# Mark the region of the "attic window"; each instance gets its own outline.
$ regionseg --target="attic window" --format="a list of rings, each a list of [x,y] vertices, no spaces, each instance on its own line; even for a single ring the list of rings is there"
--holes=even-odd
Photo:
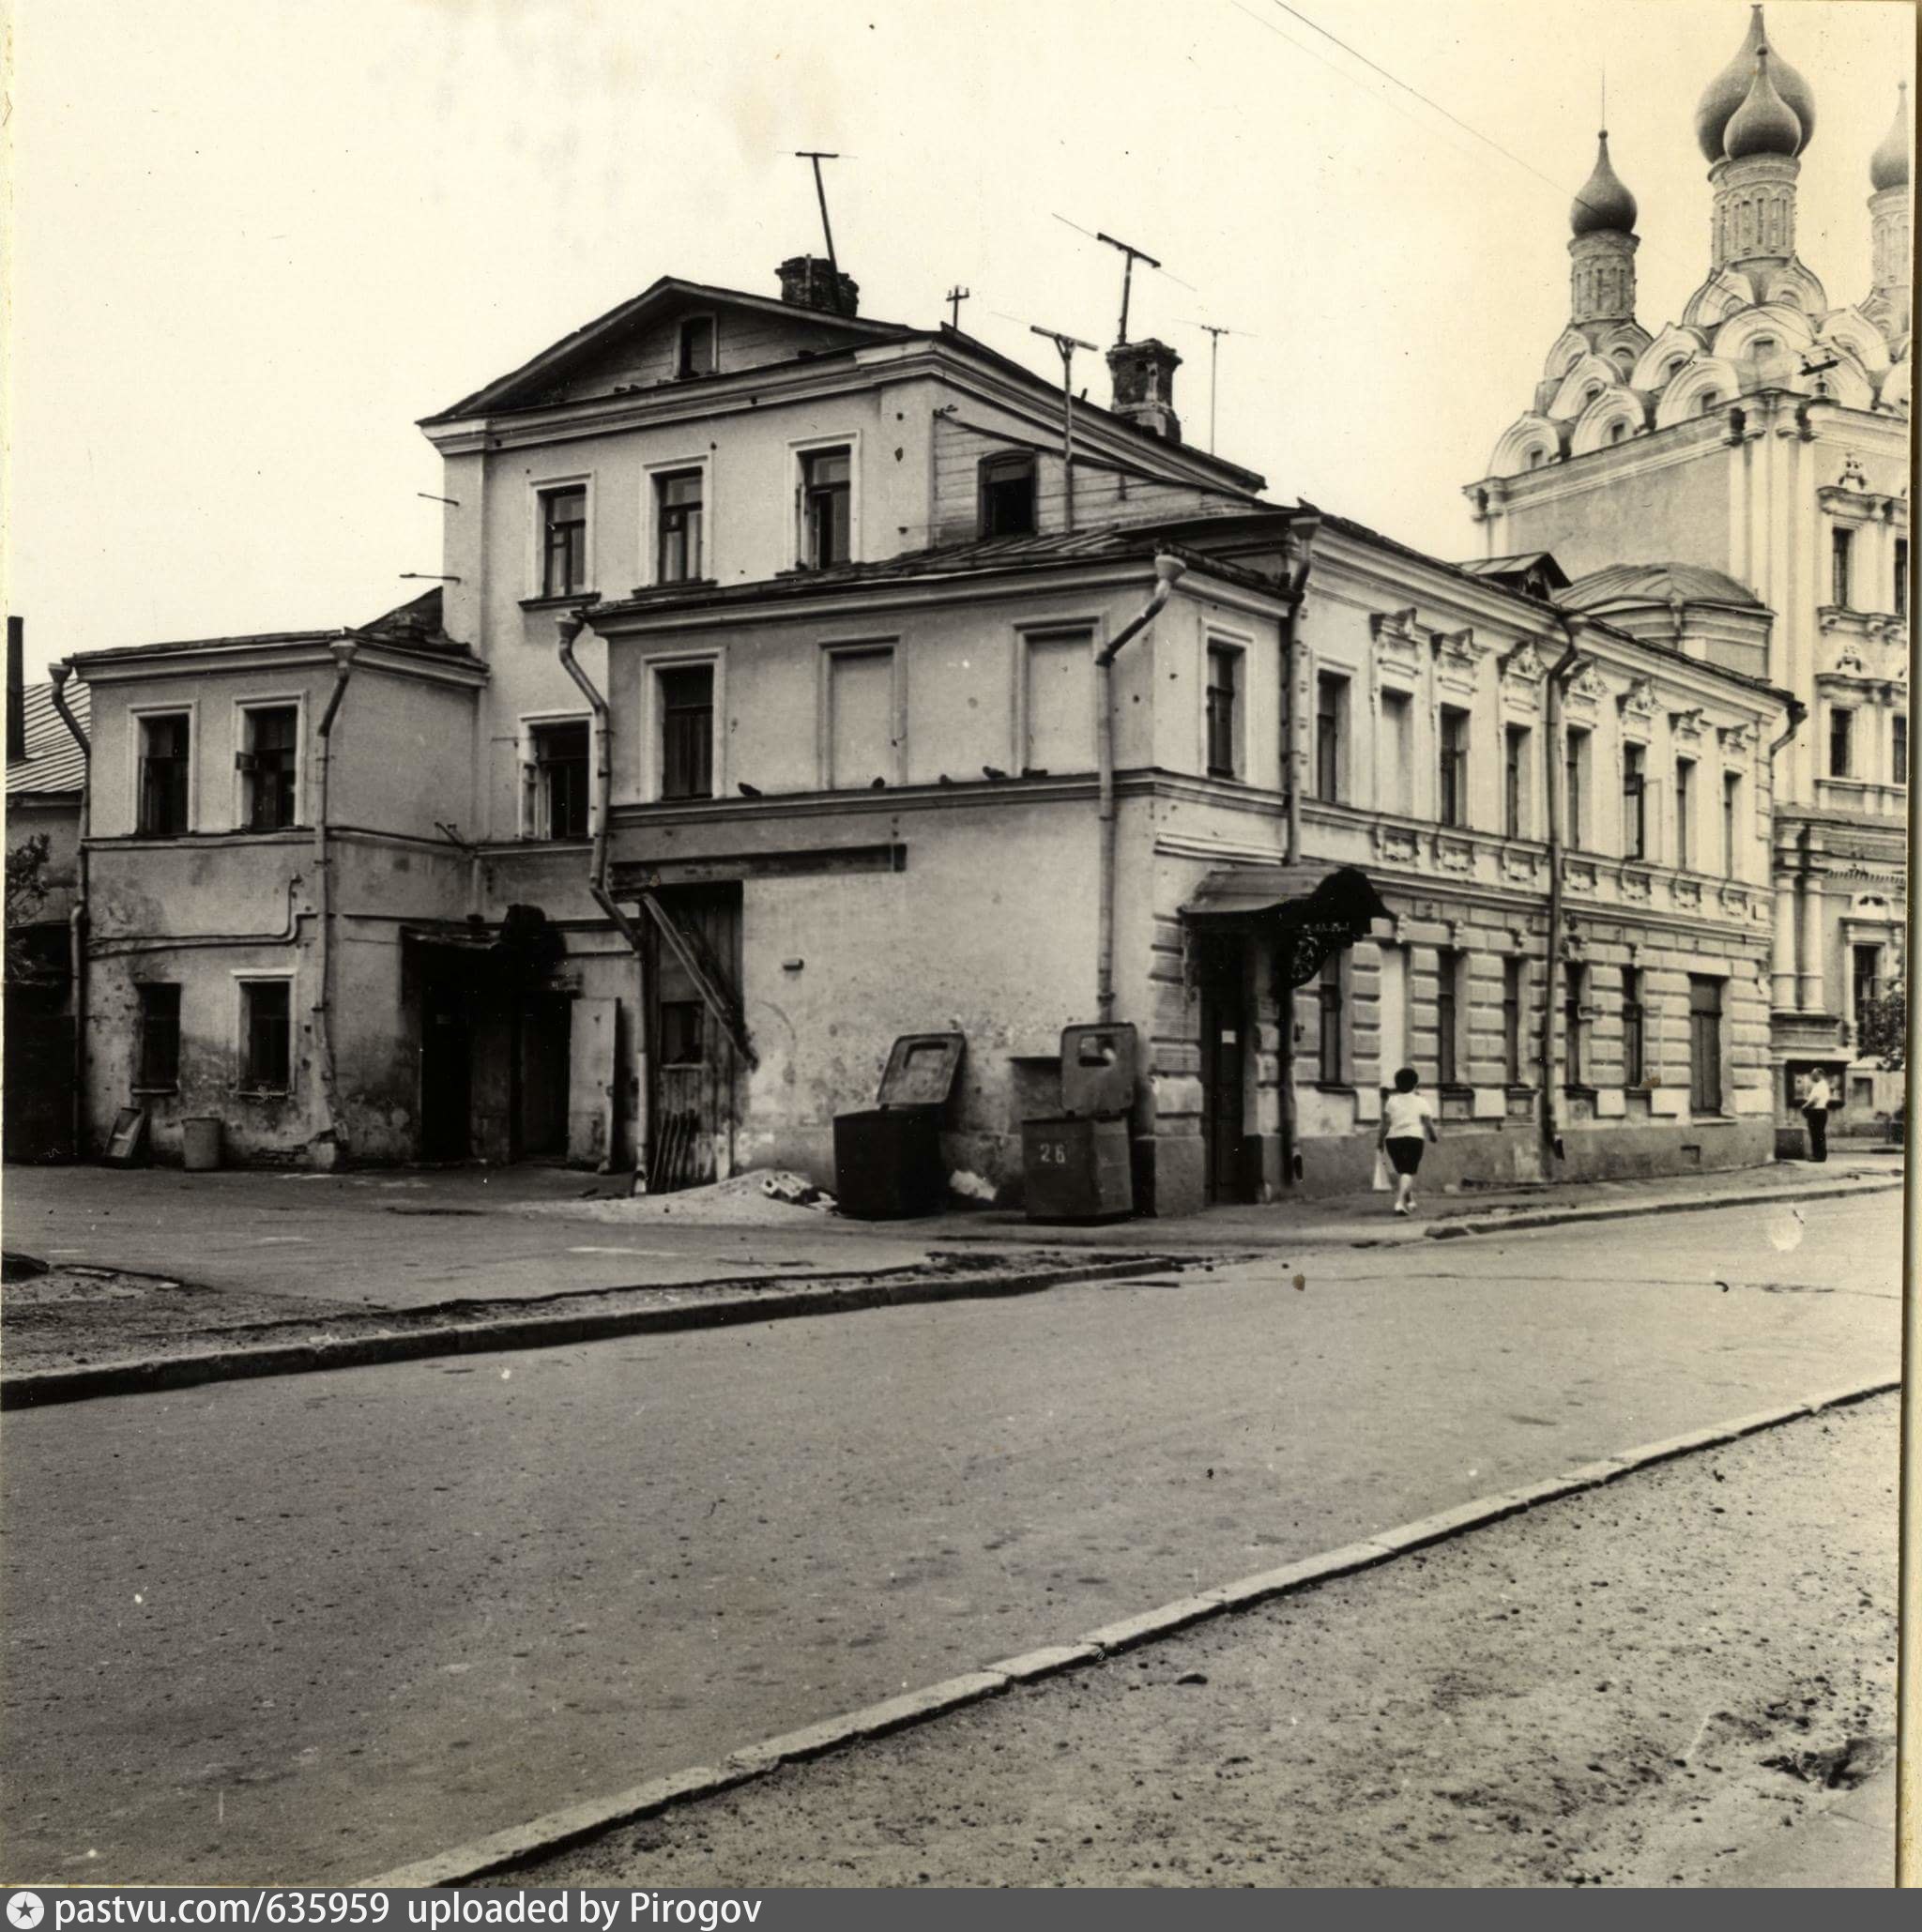
[[[1715,391],[1709,390],[1702,395],[1698,403],[1698,414],[1704,416],[1711,414],[1719,406],[1720,399]]]
[[[677,378],[686,378],[709,375],[715,372],[715,322],[711,314],[687,317],[679,325],[678,342]]]
[[[984,538],[1033,534],[1036,528],[1036,466],[1032,452],[1012,451],[986,457],[980,464],[980,534]]]
[[[1619,444],[1625,440],[1628,432],[1628,426],[1625,420],[1618,419],[1609,426],[1609,440],[1610,444]]]
[[[1541,467],[1546,458],[1546,452],[1540,446],[1530,448],[1527,458],[1528,467],[1532,470]]]

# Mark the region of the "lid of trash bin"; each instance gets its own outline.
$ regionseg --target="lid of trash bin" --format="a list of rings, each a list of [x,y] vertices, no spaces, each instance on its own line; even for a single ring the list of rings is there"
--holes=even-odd
[[[966,1037],[957,1031],[904,1035],[894,1042],[876,1097],[880,1107],[939,1106],[948,1100],[962,1057]]]
[[[1136,1072],[1136,1034],[1133,1024],[1101,1023],[1067,1027],[1061,1034],[1060,1083],[1061,1107],[1066,1116],[1084,1118],[1125,1114],[1133,1108]]]

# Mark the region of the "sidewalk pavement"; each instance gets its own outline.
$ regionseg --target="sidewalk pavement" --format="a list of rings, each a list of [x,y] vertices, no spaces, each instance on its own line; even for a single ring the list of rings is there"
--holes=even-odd
[[[723,1209],[689,1213],[676,1195],[629,1199],[626,1179],[550,1166],[380,1170],[328,1175],[297,1172],[8,1166],[0,1204],[7,1246],[54,1262],[166,1275],[195,1284],[385,1307],[419,1307],[453,1299],[510,1300],[611,1286],[692,1285],[757,1272],[880,1271],[924,1266],[956,1244],[988,1243],[1037,1253],[1091,1249],[1121,1255],[1414,1242],[1437,1233],[1830,1195],[1900,1184],[1899,1153],[1838,1150],[1824,1167],[1801,1163],[1647,1180],[1475,1189],[1429,1196],[1416,1216],[1397,1219],[1376,1194],[1220,1209],[1180,1219],[1147,1218],[1086,1226],[1036,1224],[1009,1209],[958,1209],[913,1221],[866,1222],[769,1203],[726,1220]]]
[[[1396,1220],[1376,1196],[1219,1210],[1183,1221],[1141,1220],[1095,1227],[1043,1227],[1004,1212],[951,1213],[911,1223],[862,1223],[761,1198],[626,1197],[618,1182],[554,1167],[333,1174],[10,1168],[4,1201],[7,1247],[47,1268],[8,1289],[2,1407],[502,1347],[525,1347],[905,1304],[1029,1293],[1062,1285],[1277,1255],[1284,1266],[1319,1251],[1424,1245],[1428,1235],[1484,1234],[1720,1207],[1779,1204],[1886,1192],[1900,1180],[1895,1162],[1870,1156],[1816,1170],[1792,1165],[1643,1183],[1508,1190],[1447,1198],[1434,1216]]]

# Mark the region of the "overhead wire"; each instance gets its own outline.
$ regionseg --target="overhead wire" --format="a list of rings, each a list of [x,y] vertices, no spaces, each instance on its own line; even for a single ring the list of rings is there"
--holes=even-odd
[[[1270,0],[1270,4],[1295,19],[1366,68],[1418,100],[1575,205],[1593,206],[1579,191],[1571,191],[1563,183],[1334,33],[1287,0]],[[1355,75],[1310,49],[1239,0],[1229,0],[1235,8],[1359,87],[1364,85]],[[1686,261],[1660,244],[1650,244],[1652,251],[1694,275],[1699,266]],[[1374,98],[1432,134],[1437,131],[1374,90],[1366,89]],[[1469,153],[1460,144],[1450,140],[1447,145],[1458,153]]]

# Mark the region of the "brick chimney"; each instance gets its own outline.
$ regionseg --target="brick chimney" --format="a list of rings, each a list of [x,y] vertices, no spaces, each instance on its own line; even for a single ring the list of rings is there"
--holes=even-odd
[[[1182,358],[1170,345],[1154,339],[1118,343],[1106,352],[1113,386],[1112,412],[1136,426],[1170,443],[1182,442],[1180,420],[1172,406],[1173,374]]]
[[[859,285],[849,275],[835,272],[826,260],[803,254],[785,260],[778,268],[781,300],[788,305],[852,317],[858,313]]]
[[[7,622],[7,666],[6,727],[7,759],[9,764],[26,758],[24,711],[23,641],[23,618],[8,616]]]

